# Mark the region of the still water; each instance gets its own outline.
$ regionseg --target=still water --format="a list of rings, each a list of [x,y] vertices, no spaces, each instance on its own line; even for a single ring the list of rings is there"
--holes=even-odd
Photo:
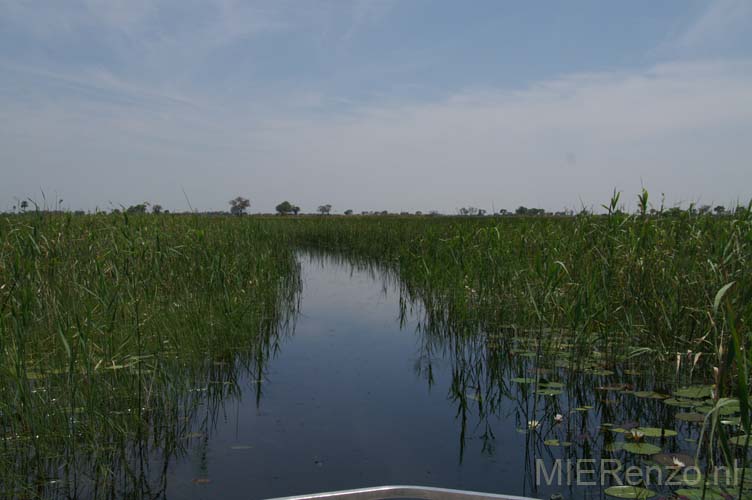
[[[301,254],[303,288],[295,328],[282,337],[260,374],[245,373],[238,382],[240,393],[203,417],[199,415],[184,455],[167,467],[165,493],[168,498],[230,498],[256,499],[387,484],[424,485],[546,498],[560,492],[567,498],[602,498],[603,488],[535,487],[535,458],[600,457],[594,451],[609,443],[599,423],[637,419],[643,425],[675,427],[670,408],[650,398],[614,406],[615,393],[594,391],[598,381],[591,377],[576,396],[571,389],[556,397],[536,396],[509,381],[511,377],[530,376],[529,359],[500,366],[510,353],[501,353],[498,359],[488,354],[487,346],[470,339],[430,340],[423,322],[425,315],[420,304],[402,303],[398,280],[377,268],[350,264],[334,258]],[[681,451],[685,438],[696,437],[697,430],[685,422],[678,437],[658,440],[665,451]],[[553,439],[572,441],[571,448],[545,446],[543,441]],[[541,420],[540,431],[525,432],[532,418]],[[562,413],[566,421],[554,425],[555,414]],[[571,408],[588,403],[596,406],[577,411]],[[629,455],[633,463],[641,463],[640,455]]]
[[[461,424],[457,406],[448,395],[452,379],[449,360],[432,359],[433,384],[418,372],[423,348],[417,331],[420,311],[411,309],[401,318],[398,285],[375,269],[356,269],[332,259],[301,256],[303,287],[299,313],[293,334],[282,340],[279,352],[269,362],[257,395],[258,384],[250,375],[241,380],[242,398],[226,404],[215,428],[210,430],[207,444],[195,443],[184,459],[169,471],[167,497],[222,498],[261,498],[385,484],[415,484],[522,494],[528,493],[519,467],[524,461],[524,436],[516,433],[514,423],[501,418],[494,425],[498,449],[485,451],[473,422],[468,424],[463,446],[460,440]]]

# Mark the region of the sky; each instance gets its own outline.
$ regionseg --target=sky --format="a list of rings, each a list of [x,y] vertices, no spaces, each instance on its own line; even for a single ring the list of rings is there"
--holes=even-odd
[[[228,210],[228,200],[239,195],[251,199],[251,212],[271,212],[280,201],[289,200],[306,212],[328,202],[335,212],[376,210],[456,212],[459,207],[473,206],[496,211],[524,205],[554,210],[601,206],[617,188],[628,209],[635,206],[636,193],[646,187],[653,205],[668,204],[747,204],[752,195],[752,0],[517,1],[367,0],[312,1],[168,0],[0,0],[0,212],[27,198],[72,210],[105,210],[147,201],[172,210]]]

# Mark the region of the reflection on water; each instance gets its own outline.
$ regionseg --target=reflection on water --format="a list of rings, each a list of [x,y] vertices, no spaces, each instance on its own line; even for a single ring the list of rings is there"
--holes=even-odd
[[[428,310],[390,269],[329,255],[301,253],[303,289],[295,322],[270,330],[264,341],[232,359],[210,363],[189,373],[192,388],[180,401],[173,417],[153,422],[152,435],[141,439],[118,464],[127,489],[96,493],[120,495],[142,490],[147,497],[188,498],[261,498],[385,484],[415,484],[549,498],[555,492],[570,498],[602,497],[602,487],[536,486],[536,459],[551,465],[555,459],[621,458],[625,465],[645,465],[648,455],[624,452],[628,430],[637,426],[678,430],[678,435],[642,439],[668,453],[694,453],[700,426],[674,418],[677,412],[686,410],[665,404],[655,393],[671,393],[651,376],[639,375],[637,364],[600,362],[598,348],[591,345],[587,365],[577,364],[559,344],[553,357],[547,339],[556,335],[519,331],[506,326],[492,329],[458,321],[435,305]]]
[[[625,432],[611,432],[608,427],[628,430],[638,425],[679,430],[678,436],[650,438],[650,443],[669,453],[693,451],[700,427],[673,418],[677,410],[658,399],[633,395],[631,388],[661,389],[632,370],[592,361],[581,370],[568,370],[570,359],[542,356],[543,342],[537,342],[540,332],[525,333],[506,328],[488,332],[453,320],[444,310],[426,310],[392,270],[335,256],[305,253],[300,255],[304,284],[294,336],[285,340],[278,354],[269,361],[261,381],[248,374],[237,381],[243,395],[225,402],[212,431],[198,429],[200,435],[211,434],[169,470],[169,495],[198,497],[259,498],[386,484],[416,484],[542,497],[559,492],[570,498],[602,497],[602,487],[536,486],[536,459],[552,466],[554,459],[620,458],[626,465],[645,465],[646,456],[624,452]]]

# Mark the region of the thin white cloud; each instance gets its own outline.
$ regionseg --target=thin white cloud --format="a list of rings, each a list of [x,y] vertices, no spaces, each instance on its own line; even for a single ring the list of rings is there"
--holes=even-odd
[[[596,206],[616,187],[633,194],[643,184],[654,192],[666,192],[672,201],[726,202],[752,197],[752,172],[747,163],[752,151],[752,60],[660,64],[643,71],[578,74],[541,82],[522,90],[491,89],[462,91],[448,98],[426,103],[375,103],[343,112],[313,113],[286,105],[287,95],[253,106],[196,108],[174,100],[163,100],[159,106],[88,101],[80,97],[37,102],[32,106],[6,101],[0,109],[0,165],[23,165],[23,170],[8,176],[0,190],[2,203],[42,185],[90,208],[109,199],[127,203],[148,199],[184,209],[180,186],[185,186],[195,207],[220,210],[229,196],[239,193],[252,197],[255,209],[268,210],[285,197],[308,209],[327,201],[339,209],[441,209],[447,212],[464,205],[513,208],[521,203],[553,209],[578,205],[578,198]],[[112,91],[130,93],[128,86],[115,85]],[[188,101],[210,100],[206,95]]]
[[[735,43],[742,37],[748,37],[752,28],[752,2],[745,0],[714,0],[696,17],[674,33],[657,49],[657,53],[669,55],[699,53],[704,53],[715,50],[723,50]]]

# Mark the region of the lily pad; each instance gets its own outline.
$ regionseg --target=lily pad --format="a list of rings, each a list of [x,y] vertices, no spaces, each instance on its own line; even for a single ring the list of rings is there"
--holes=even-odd
[[[623,485],[621,486],[613,486],[608,488],[604,491],[606,495],[618,498],[629,499],[643,499],[650,498],[656,495],[656,492],[645,488],[636,487],[636,486]]]
[[[706,385],[698,385],[686,387],[676,390],[673,394],[678,397],[684,398],[695,399],[700,399],[712,396],[711,395],[712,386]]]
[[[539,384],[539,387],[547,389],[559,389],[564,387],[564,384],[559,382],[543,382]]]
[[[511,382],[519,384],[531,384],[535,382],[535,378],[523,377],[517,377],[511,379]]]
[[[653,391],[637,391],[632,394],[639,398],[658,399],[665,399],[670,396]]]
[[[742,435],[736,436],[729,438],[728,442],[733,445],[736,446],[744,446],[747,441],[747,435]],[[752,445],[752,438],[750,438],[750,445]]]
[[[625,390],[628,386],[625,384],[613,384],[609,385],[596,387],[596,390],[603,391],[621,391]]]
[[[556,396],[562,394],[562,391],[557,389],[547,389],[543,388],[545,389],[540,389],[536,391],[535,391],[537,395],[546,396]]]
[[[690,408],[697,405],[696,401],[687,400],[675,398],[664,399],[663,402],[664,404],[677,407],[684,408]]]
[[[681,412],[683,413],[678,413],[674,416],[677,420],[695,423],[699,423],[704,422],[705,415],[695,412]]]
[[[703,500],[703,488],[683,488],[675,491],[675,494],[681,497],[685,497],[691,500]],[[726,500],[726,496],[721,492],[713,488],[706,488],[705,491],[704,500]]]
[[[624,444],[624,450],[631,453],[643,455],[653,455],[661,452],[661,448],[655,445],[643,442],[631,442]]]
[[[600,369],[601,370],[595,369],[591,370],[586,370],[586,373],[588,373],[592,375],[601,376],[609,376],[614,374],[614,372],[610,370]]]
[[[563,447],[567,447],[572,445],[572,443],[570,442],[564,441],[560,441],[557,439],[551,439],[549,440],[545,440],[544,443],[545,445],[550,446],[559,447],[559,446]]]
[[[643,433],[647,437],[662,437],[660,436],[669,437],[673,437],[679,434],[675,431],[670,429],[665,429],[649,427],[638,427],[636,430]]]

